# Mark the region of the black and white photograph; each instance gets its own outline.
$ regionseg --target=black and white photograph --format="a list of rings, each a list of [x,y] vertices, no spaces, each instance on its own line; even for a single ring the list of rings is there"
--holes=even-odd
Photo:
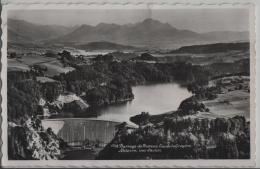
[[[11,9],[7,11],[6,28],[6,100],[6,113],[7,127],[1,130],[7,130],[7,159],[12,161],[45,160],[192,160],[252,160],[252,136],[251,121],[254,111],[252,100],[252,77],[252,42],[250,36],[251,13],[249,7],[233,8],[211,8],[152,9],[125,8],[52,9]]]

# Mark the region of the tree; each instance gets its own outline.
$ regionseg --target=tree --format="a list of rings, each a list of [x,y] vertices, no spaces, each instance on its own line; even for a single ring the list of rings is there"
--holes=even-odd
[[[130,118],[130,122],[131,121],[135,123],[140,126],[146,125],[148,122],[149,124],[150,116],[148,112],[141,112],[141,114],[139,115],[134,116]]]

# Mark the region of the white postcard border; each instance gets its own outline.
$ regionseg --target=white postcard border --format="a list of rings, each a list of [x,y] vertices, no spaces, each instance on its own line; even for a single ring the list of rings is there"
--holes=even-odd
[[[143,0],[141,1],[120,1],[116,0],[110,1],[92,1],[88,0],[82,1],[65,0],[45,1],[36,1],[38,0],[30,1],[7,0],[2,2],[3,6],[1,15],[2,21],[1,30],[2,28],[2,34],[1,38],[2,42],[1,54],[2,52],[1,62],[2,66],[1,75],[2,85],[1,92],[2,100],[1,104],[2,110],[2,122],[1,126],[2,132],[2,139],[3,143],[1,149],[3,155],[1,160],[2,166],[7,167],[113,167],[117,168],[128,167],[153,167],[151,168],[164,167],[166,168],[171,167],[220,167],[226,166],[231,167],[251,167],[255,165],[256,151],[256,141],[255,143],[256,133],[255,127],[256,125],[255,101],[256,95],[255,83],[256,71],[256,55],[255,44],[256,40],[255,25],[255,18],[254,1],[240,1],[236,0],[230,1],[195,1],[170,0],[152,1]],[[7,157],[7,84],[7,55],[7,23],[6,25],[7,17],[7,10],[16,9],[93,9],[104,9],[108,8],[111,9],[148,8],[159,9],[194,8],[244,8],[246,7],[251,9],[250,18],[250,65],[250,111],[251,153],[251,159],[249,160],[240,159],[230,160],[52,160],[48,161],[28,160],[8,160]]]

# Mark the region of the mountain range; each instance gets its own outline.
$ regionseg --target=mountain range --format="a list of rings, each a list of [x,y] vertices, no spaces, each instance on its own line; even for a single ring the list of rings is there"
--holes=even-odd
[[[79,44],[83,45],[90,42],[100,42],[105,41],[124,45],[128,45],[140,47],[150,47],[171,48],[175,46],[180,46],[192,44],[198,44],[213,43],[226,42],[249,41],[249,32],[219,31],[203,33],[199,33],[189,30],[178,29],[167,23],[163,23],[157,20],[149,18],[134,24],[126,24],[124,25],[101,23],[95,26],[88,25],[84,24],[79,26],[69,27],[54,25],[39,25],[20,20],[8,19],[8,41],[11,42],[24,42],[23,43],[35,41],[36,42],[44,42],[50,44]]]
[[[7,22],[8,28],[8,42],[13,42],[22,43],[31,42],[29,43],[35,42],[39,42],[45,40],[51,39],[66,35],[68,33],[75,29],[77,27],[69,27],[58,25],[40,25],[32,23],[22,20],[8,19],[8,24]]]

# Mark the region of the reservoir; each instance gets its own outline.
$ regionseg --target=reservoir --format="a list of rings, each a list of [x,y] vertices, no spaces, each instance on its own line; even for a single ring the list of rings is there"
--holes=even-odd
[[[160,114],[171,111],[177,110],[181,102],[185,99],[191,96],[191,94],[186,88],[182,87],[178,84],[174,83],[167,83],[163,84],[153,84],[131,87],[134,95],[134,99],[125,103],[111,105],[92,110],[98,116],[90,118],[70,118],[48,119],[42,120],[44,128],[51,127],[56,134],[68,143],[72,144],[83,141],[87,139],[92,140],[98,140],[106,144],[114,137],[115,131],[115,126],[125,121],[132,126],[136,128],[136,125],[129,121],[129,118],[135,115],[139,114],[144,111],[152,115]]]
[[[121,122],[124,121],[130,123],[129,120],[130,117],[139,114],[144,111],[152,115],[160,114],[171,111],[177,110],[181,102],[192,95],[185,87],[181,87],[178,83],[165,83],[163,84],[155,84],[143,85],[132,87],[132,91],[134,95],[134,99],[125,103],[113,105],[106,106],[95,110],[98,115],[97,119],[101,120],[105,120]]]

